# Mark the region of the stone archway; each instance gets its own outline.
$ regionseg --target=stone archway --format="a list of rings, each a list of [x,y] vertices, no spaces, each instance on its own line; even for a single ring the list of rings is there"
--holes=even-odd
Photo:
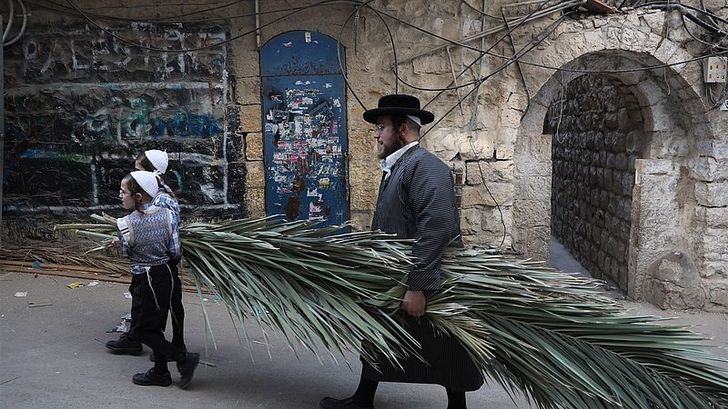
[[[553,75],[543,83],[521,123],[514,152],[515,180],[513,240],[515,248],[532,257],[548,258],[548,243],[553,211],[563,217],[556,224],[562,236],[573,235],[571,248],[591,272],[614,282],[631,297],[644,299],[665,306],[702,306],[706,291],[690,292],[699,278],[695,261],[700,258],[699,221],[695,220],[696,208],[695,181],[691,174],[701,143],[712,138],[698,95],[681,74],[670,68],[647,70],[643,68],[662,64],[654,55],[622,50],[602,50],[584,54],[562,65],[564,70]],[[559,119],[567,121],[565,132],[575,139],[579,153],[552,140],[565,134],[556,132]],[[572,104],[564,117],[560,104],[565,91],[571,94],[566,101]],[[612,96],[611,108],[604,112],[604,99],[610,92]],[[579,204],[579,209],[563,210],[569,200]],[[564,188],[564,175],[572,175],[571,187]],[[676,257],[686,261],[666,263],[659,261]],[[552,197],[559,208],[552,209]],[[588,153],[590,164],[584,163]],[[579,119],[581,113],[590,117]]]
[[[644,124],[639,103],[634,95],[619,79],[607,75],[585,74],[565,85],[557,98],[550,106],[544,121],[544,133],[552,135],[551,235],[569,251],[593,276],[614,282],[624,289],[628,287],[628,267],[632,216],[631,212],[636,159],[644,157],[644,149],[649,143],[649,136],[644,131]]]

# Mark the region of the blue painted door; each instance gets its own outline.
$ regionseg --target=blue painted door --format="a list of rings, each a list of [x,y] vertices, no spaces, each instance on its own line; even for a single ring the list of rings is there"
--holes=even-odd
[[[341,72],[337,52],[339,46],[343,67],[345,51],[335,40],[321,33],[301,31],[294,31],[281,34],[268,41],[261,50],[261,67],[263,110],[264,154],[266,185],[266,211],[268,215],[283,214],[289,221],[324,216],[327,225],[343,223],[349,219],[349,200],[346,156],[348,152],[345,96],[346,88]]]

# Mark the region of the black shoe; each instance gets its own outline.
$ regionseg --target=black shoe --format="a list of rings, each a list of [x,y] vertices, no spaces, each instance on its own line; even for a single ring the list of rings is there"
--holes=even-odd
[[[186,357],[184,362],[176,365],[181,376],[179,387],[183,389],[186,389],[193,377],[194,371],[197,366],[199,362],[199,353],[186,353]]]
[[[130,339],[126,334],[122,334],[118,340],[114,340],[108,341],[105,345],[111,352],[115,354],[130,355],[139,355],[143,353],[143,349],[142,345],[140,341]]]
[[[157,373],[153,367],[145,373],[138,373],[133,376],[132,380],[134,384],[146,386],[167,386],[171,385],[172,381],[170,373],[168,372],[161,374]]]
[[[322,409],[372,409],[374,406],[361,406],[353,402],[353,398],[340,399],[336,399],[329,397],[325,397],[320,401],[319,408]]]

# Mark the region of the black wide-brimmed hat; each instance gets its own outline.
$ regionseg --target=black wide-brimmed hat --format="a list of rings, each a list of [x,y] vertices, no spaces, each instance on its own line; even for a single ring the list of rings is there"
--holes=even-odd
[[[387,115],[410,115],[419,117],[422,125],[432,122],[434,120],[434,116],[431,112],[420,109],[420,103],[419,99],[411,95],[397,94],[391,94],[380,98],[378,104],[378,108],[365,111],[363,115],[364,120],[370,123],[375,123],[380,116]]]

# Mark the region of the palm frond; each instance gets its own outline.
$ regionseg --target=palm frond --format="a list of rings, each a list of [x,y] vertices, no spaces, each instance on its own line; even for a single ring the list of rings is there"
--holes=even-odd
[[[601,295],[601,282],[556,271],[543,264],[483,249],[448,249],[443,259],[442,290],[429,300],[426,315],[438,329],[457,338],[482,370],[512,393],[523,393],[539,408],[612,409],[724,408],[728,406],[728,373],[710,361],[718,359],[705,352],[704,338],[683,327],[666,325],[660,317],[627,315],[619,305]],[[239,321],[250,319],[284,333],[292,348],[299,344],[317,353],[322,347],[334,356],[353,349],[372,364],[383,358],[397,364],[404,356],[418,356],[418,345],[393,317],[405,288],[403,284],[412,261],[408,252],[411,242],[377,232],[340,233],[339,227],[317,228],[317,221],[282,222],[276,217],[252,220],[237,220],[220,224],[193,223],[180,229],[187,262],[198,281],[218,294]],[[102,228],[83,227],[98,234]]]

